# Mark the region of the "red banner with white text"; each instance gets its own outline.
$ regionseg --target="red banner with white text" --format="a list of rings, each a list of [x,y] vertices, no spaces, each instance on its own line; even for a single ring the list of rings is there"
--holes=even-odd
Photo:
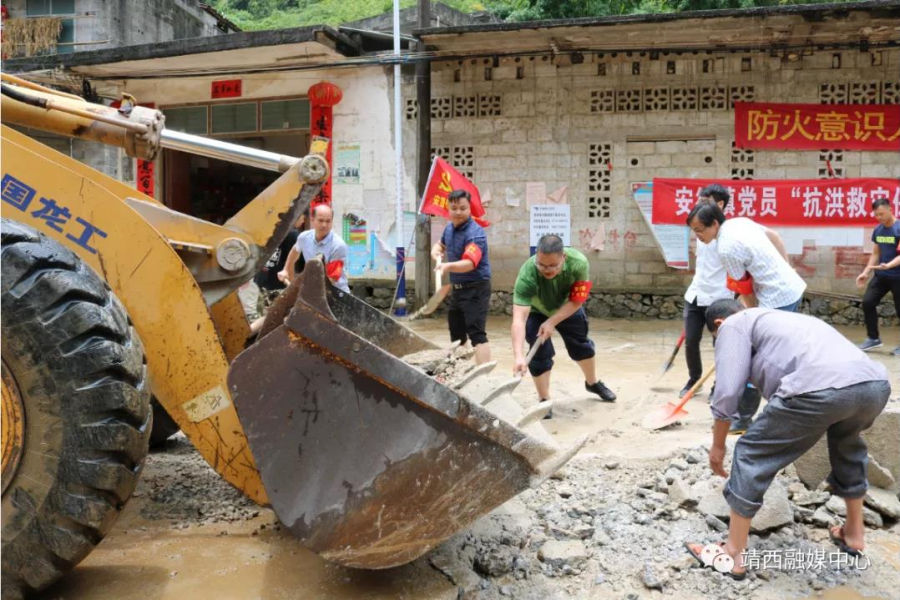
[[[738,148],[782,150],[829,150],[900,151],[900,105],[870,104],[836,105],[757,103],[735,102],[735,143]]]
[[[894,213],[900,216],[900,180],[883,178],[858,178],[854,179],[770,180],[729,181],[726,186],[732,198],[725,211],[727,217],[748,217],[763,225],[794,227],[827,227],[874,226],[871,204],[877,198],[886,198],[892,202]],[[700,190],[711,183],[726,184],[722,180],[704,179],[678,179],[658,178],[653,180],[652,224],[685,225],[687,216],[698,200]]]

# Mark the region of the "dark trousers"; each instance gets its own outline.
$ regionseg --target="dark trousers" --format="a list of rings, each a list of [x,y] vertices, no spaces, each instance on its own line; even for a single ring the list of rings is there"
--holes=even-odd
[[[588,336],[588,321],[584,309],[580,308],[574,314],[556,325],[556,330],[562,338],[570,358],[576,362],[594,357],[595,353],[595,346]],[[531,376],[537,377],[552,369],[555,350],[551,339],[546,339],[538,349],[528,366]],[[526,322],[526,341],[530,346],[535,343],[540,326],[549,318],[536,310],[532,310]]]
[[[900,317],[900,278],[892,278],[875,275],[869,283],[865,292],[862,304],[867,332],[867,337],[873,339],[879,339],[879,319],[877,309],[880,302],[888,292],[892,293],[895,310],[898,317]]]
[[[486,331],[486,319],[490,308],[491,288],[490,280],[454,286],[449,302],[448,315],[448,324],[451,336],[451,341],[459,341],[464,345],[468,339],[474,347],[488,342]]]
[[[685,354],[690,380],[695,382],[701,378],[703,372],[700,345],[706,323],[706,306],[697,306],[696,297],[693,302],[685,304],[683,315],[685,336],[684,343]]]

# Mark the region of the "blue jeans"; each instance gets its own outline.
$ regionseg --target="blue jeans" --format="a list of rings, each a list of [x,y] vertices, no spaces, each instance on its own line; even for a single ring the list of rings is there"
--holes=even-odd
[[[738,421],[742,427],[746,427],[757,411],[761,402],[761,395],[758,389],[757,389],[749,383],[744,393],[738,404]],[[791,304],[780,307],[776,309],[788,312],[796,312],[802,300],[802,296],[797,301]]]

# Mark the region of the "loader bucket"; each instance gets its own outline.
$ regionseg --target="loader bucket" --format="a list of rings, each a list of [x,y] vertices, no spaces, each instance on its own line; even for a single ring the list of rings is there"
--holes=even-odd
[[[576,453],[584,439],[563,451],[542,428],[533,411],[525,414],[505,392],[498,395],[480,368],[460,390],[452,389],[399,358],[407,353],[438,348],[389,317],[327,283],[321,261],[308,261],[301,277],[282,295],[282,306],[274,306],[270,319],[283,321],[276,327],[268,322],[259,341],[237,357],[228,374],[232,397],[276,515],[304,545],[333,563],[356,568],[383,569],[412,561],[520,492],[543,481]],[[474,395],[491,398],[486,407]]]

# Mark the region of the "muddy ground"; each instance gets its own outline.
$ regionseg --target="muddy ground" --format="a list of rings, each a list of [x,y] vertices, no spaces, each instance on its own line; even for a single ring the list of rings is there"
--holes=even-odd
[[[753,574],[746,582],[734,582],[711,570],[696,568],[681,546],[686,541],[708,542],[722,539],[723,522],[706,516],[693,502],[675,503],[666,488],[684,486],[699,495],[722,481],[710,475],[703,446],[709,443],[711,421],[705,392],[687,404],[689,415],[682,424],[654,434],[639,428],[644,413],[674,397],[687,378],[682,355],[670,373],[658,381],[659,369],[680,333],[680,322],[591,321],[591,334],[597,345],[600,377],[620,395],[616,405],[597,403],[585,392],[577,366],[559,354],[552,389],[557,406],[547,428],[564,444],[587,433],[590,441],[559,477],[523,494],[424,557],[407,566],[382,572],[353,571],[330,565],[302,547],[281,529],[272,511],[252,505],[210,470],[182,435],[171,440],[165,450],[151,454],[136,493],[103,543],[73,572],[40,597],[44,599],[182,598],[317,599],[593,598],[736,598],[781,599],[824,597],[829,599],[896,598],[900,575],[900,526],[889,519],[868,535],[870,564],[864,569],[836,565],[796,573],[769,568]],[[795,517],[773,531],[753,536],[752,545],[760,550],[793,549],[800,552],[833,551],[826,532],[792,504]],[[489,333],[501,371],[512,369],[507,319],[491,318]],[[413,322],[413,327],[428,338],[445,343],[446,335],[442,321]],[[799,485],[790,468],[777,479],[781,494],[798,499]],[[898,360],[882,349],[872,355],[889,367],[897,391]],[[515,393],[526,407],[538,400],[528,380]],[[862,328],[847,328],[845,332],[853,340],[864,338]],[[712,348],[704,343],[704,361],[711,366]]]

